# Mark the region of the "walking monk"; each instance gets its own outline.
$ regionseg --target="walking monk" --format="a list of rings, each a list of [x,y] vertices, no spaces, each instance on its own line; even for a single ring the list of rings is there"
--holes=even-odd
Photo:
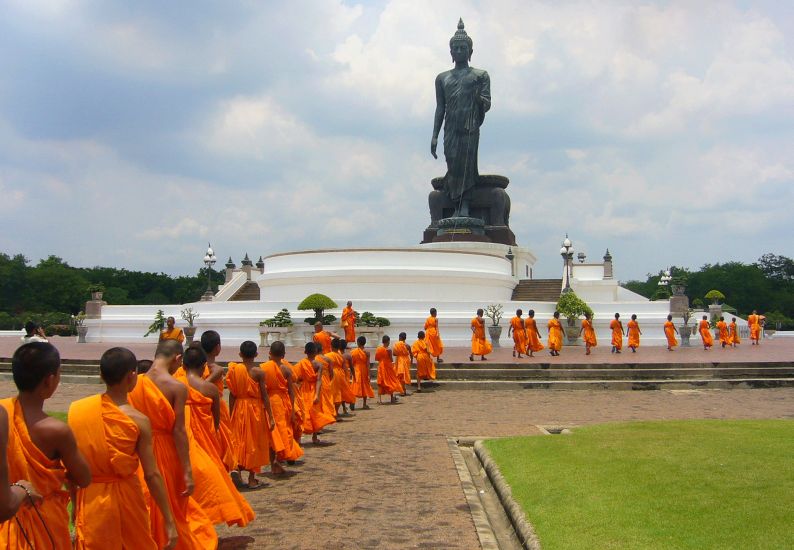
[[[370,353],[364,349],[366,343],[366,339],[363,335],[357,338],[357,348],[351,352],[352,364],[353,371],[355,372],[355,379],[353,385],[353,390],[356,396],[363,399],[363,409],[371,409],[367,404],[367,399],[375,396],[370,381],[370,374],[369,370],[370,364]]]
[[[152,429],[149,419],[127,403],[128,394],[137,384],[137,361],[135,355],[126,348],[116,347],[105,351],[100,360],[100,375],[106,386],[105,393],[85,398],[71,403],[67,420],[91,469],[92,483],[87,488],[77,490],[75,507],[75,550],[105,548],[157,550],[158,546],[151,533],[151,524],[143,490],[137,471],[140,466],[149,493],[163,517],[167,539],[166,548],[173,548],[177,542],[177,531],[163,480],[154,456]]]
[[[417,370],[417,391],[421,391],[421,384],[422,380],[435,380],[436,376],[436,366],[429,351],[424,331],[418,331],[417,340],[411,345],[412,357],[416,360]]]
[[[220,457],[220,444],[217,434],[220,423],[220,406],[221,396],[216,386],[201,377],[208,358],[199,344],[195,343],[186,349],[183,359],[186,375],[176,378],[186,385],[188,391],[186,416],[190,449],[190,456],[195,482],[195,490],[193,496],[213,524],[235,525],[243,527],[254,519],[254,513],[247,501],[240,495],[229,476]]]
[[[41,501],[42,497],[27,480],[18,480],[13,483],[10,482],[9,477],[7,456],[9,431],[8,420],[8,415],[5,408],[0,406],[0,523],[13,518],[22,506],[31,506],[34,502],[37,506]],[[0,533],[2,530],[2,525],[0,525]]]
[[[378,363],[378,374],[377,378],[378,392],[378,402],[382,405],[381,396],[385,394],[389,394],[391,403],[396,403],[397,399],[394,393],[400,393],[404,390],[401,383],[397,376],[393,361],[392,351],[389,348],[390,338],[387,334],[382,337],[382,345],[377,348],[375,358]]]
[[[534,318],[535,314],[534,310],[530,309],[528,312],[528,317],[525,321],[524,324],[527,337],[527,350],[529,357],[533,357],[535,352],[543,350],[542,338]]]
[[[612,331],[612,336],[611,340],[612,348],[611,352],[619,354],[621,351],[623,343],[624,331],[622,323],[620,320],[620,313],[615,313],[614,319],[610,323],[610,328]]]
[[[559,356],[562,345],[563,339],[565,335],[565,331],[559,319],[560,313],[555,311],[552,319],[550,319],[547,326],[548,328],[548,347],[552,356]]]
[[[334,402],[334,370],[330,361],[323,355],[321,346],[313,342],[315,355],[314,360],[322,366],[322,372],[319,373],[322,379],[321,392],[321,399],[322,409],[325,414],[330,416],[337,420],[337,411]]]
[[[410,367],[413,361],[413,357],[411,349],[406,343],[407,336],[405,332],[400,332],[398,341],[393,347],[393,354],[395,358],[396,364],[397,375],[403,385],[403,396],[409,395],[407,388],[412,384]]]
[[[474,355],[480,355],[482,362],[486,360],[485,355],[492,353],[492,345],[487,340],[485,334],[485,324],[482,309],[478,309],[476,313],[476,317],[472,319],[471,324],[472,337],[471,342],[471,353],[469,358],[470,362],[474,360]]]
[[[3,399],[0,403],[7,413],[9,434],[7,448],[8,478],[12,483],[27,479],[40,495],[41,499],[36,508],[25,506],[19,509],[15,517],[0,525],[0,549],[24,549],[28,548],[66,550],[72,548],[67,510],[70,493],[62,488],[66,481],[83,489],[91,483],[90,467],[77,447],[75,436],[67,424],[46,414],[43,410],[44,401],[50,398],[57,389],[60,379],[60,356],[54,345],[44,342],[30,342],[16,349],[12,359],[12,374],[18,393],[17,397]]]
[[[731,322],[729,326],[730,335],[730,339],[732,347],[736,347],[741,342],[735,317],[733,317]]]
[[[441,357],[443,353],[444,347],[438,329],[437,311],[434,307],[429,310],[430,316],[425,320],[424,329],[426,332],[426,340],[427,348],[431,356],[435,356],[438,363],[444,362]]]
[[[224,390],[224,369],[216,362],[221,350],[221,339],[219,333],[213,330],[209,330],[202,333],[200,340],[201,347],[207,356],[207,365],[202,376],[215,385],[220,395],[220,419],[217,431],[217,438],[220,446],[219,455],[228,473],[237,468],[236,445],[231,428],[231,416],[227,402],[222,398]]]
[[[753,310],[751,315],[749,316],[747,320],[750,333],[751,345],[760,345],[760,335],[761,333],[760,316],[758,315],[756,310]]]
[[[328,367],[316,359],[318,348],[313,342],[308,342],[305,346],[305,358],[292,367],[294,378],[299,387],[299,394],[295,397],[303,400],[305,413],[302,426],[302,431],[312,435],[312,444],[320,444],[319,435],[322,428],[335,422],[334,416],[327,411],[334,408],[329,392],[322,392],[325,383],[323,372]],[[327,404],[322,403],[324,399],[329,399]]]
[[[271,344],[269,354],[269,360],[259,366],[264,373],[266,387],[276,427],[273,434],[276,441],[280,438],[282,446],[274,445],[271,449],[271,471],[278,474],[281,469],[278,465],[280,461],[294,462],[304,454],[303,450],[295,440],[293,433],[293,427],[295,420],[295,394],[293,384],[292,366],[284,360],[285,352],[285,347],[282,341],[276,341]]]
[[[322,323],[318,322],[314,326],[315,332],[313,336],[313,341],[321,346],[323,355],[332,352],[332,339],[340,337],[336,334],[324,329]]]
[[[631,348],[633,353],[635,353],[640,344],[640,336],[642,333],[638,323],[636,314],[632,314],[631,319],[627,324],[628,340],[628,347]]]
[[[719,337],[722,349],[731,344],[729,331],[728,326],[724,319],[724,316],[720,316],[720,320],[718,321],[716,325],[719,332]]]
[[[177,549],[200,549],[217,547],[217,535],[212,523],[192,496],[194,489],[194,483],[185,416],[187,389],[184,384],[173,378],[172,374],[181,366],[183,351],[182,344],[175,340],[164,340],[158,344],[152,366],[146,374],[139,376],[136,385],[128,395],[128,403],[150,419],[153,435],[153,452],[165,485],[178,534]],[[168,537],[164,520],[152,499],[154,494],[147,498],[153,538],[160,547],[167,545]]]
[[[523,319],[522,318],[523,311],[519,308],[516,312],[516,316],[511,319],[509,328],[508,329],[508,337],[512,336],[514,341],[513,356],[520,358],[522,357],[522,353],[526,354],[527,340],[527,336]]]
[[[582,325],[579,334],[580,336],[584,335],[584,339],[586,350],[586,355],[591,355],[591,348],[598,346],[597,345],[597,340],[595,331],[592,324],[592,314],[588,313],[585,313],[585,318],[582,322]]]
[[[358,313],[352,308],[352,301],[348,301],[342,312],[340,322],[341,327],[344,331],[344,338],[346,341],[351,343],[356,341],[356,333],[355,331],[356,321],[358,317]]]
[[[271,406],[265,384],[265,377],[263,371],[253,363],[257,355],[257,345],[251,341],[244,341],[240,346],[240,356],[243,363],[229,362],[226,381],[229,389],[229,405],[231,412],[231,427],[237,446],[237,454],[238,468],[248,472],[247,488],[252,489],[258,488],[262,483],[255,477],[262,467],[270,463],[270,445],[271,433],[275,428]]]
[[[699,332],[701,336],[704,346],[704,350],[708,350],[709,348],[713,346],[713,337],[711,333],[710,326],[707,315],[703,315],[702,319],[699,324]]]
[[[341,342],[339,338],[334,338],[331,343],[331,352],[324,355],[325,359],[328,361],[334,370],[333,383],[333,392],[334,404],[337,415],[340,405],[343,411],[343,416],[349,416],[350,414],[347,409],[348,404],[355,404],[356,398],[350,384],[350,374],[345,369],[345,360],[339,350]]]
[[[664,331],[667,341],[668,346],[667,347],[668,351],[673,351],[673,348],[679,345],[675,336],[678,332],[672,321],[672,315],[668,315],[667,320],[664,324]]]

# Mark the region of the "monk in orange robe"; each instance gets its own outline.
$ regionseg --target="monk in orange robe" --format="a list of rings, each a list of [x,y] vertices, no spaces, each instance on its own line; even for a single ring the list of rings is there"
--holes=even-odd
[[[752,313],[747,319],[750,335],[751,345],[760,345],[760,338],[761,332],[760,317],[755,309]]]
[[[396,393],[402,393],[403,389],[402,384],[398,378],[393,361],[393,356],[390,348],[389,350],[390,338],[387,334],[382,337],[382,345],[378,347],[375,354],[375,358],[378,363],[378,373],[377,377],[378,393],[378,403],[382,404],[381,395],[390,395],[390,403],[397,403]]]
[[[518,309],[515,316],[511,319],[509,328],[508,329],[508,337],[512,336],[514,341],[513,356],[514,357],[522,358],[522,354],[527,354],[527,336],[523,318],[522,320],[523,311]]]
[[[117,347],[105,351],[100,360],[100,375],[106,386],[105,393],[85,398],[72,403],[69,410],[68,422],[90,467],[93,479],[90,486],[77,490],[75,507],[75,549],[110,548],[114,542],[117,547],[156,550],[158,546],[153,537],[144,491],[137,473],[140,467],[149,492],[163,517],[168,549],[176,545],[178,535],[165,486],[154,455],[151,423],[147,417],[127,403],[128,394],[137,384],[137,359],[129,349]]]
[[[344,339],[340,339],[339,344],[339,352],[342,356],[344,361],[343,366],[346,377],[349,383],[351,392],[355,397],[354,385],[356,382],[357,375],[356,371],[353,367],[352,356],[350,352],[347,348],[348,342]],[[351,411],[355,409],[356,402],[354,402],[349,404]]]
[[[224,368],[216,362],[221,352],[221,339],[219,333],[213,330],[209,330],[202,333],[200,340],[202,348],[207,355],[207,365],[202,376],[209,382],[215,385],[220,396],[220,422],[216,434],[220,447],[220,457],[227,471],[230,472],[237,468],[236,443],[231,428],[231,416],[227,402],[222,398],[225,386],[224,381]]]
[[[417,340],[411,345],[412,357],[416,360],[417,380],[417,391],[421,391],[421,384],[422,380],[436,380],[436,367],[429,350],[424,331],[418,331]]]
[[[405,332],[400,332],[398,341],[393,347],[393,354],[395,358],[397,374],[403,385],[403,396],[411,395],[406,389],[412,384],[411,375],[411,365],[413,361],[412,349],[406,344],[407,336]]]
[[[369,370],[370,364],[370,353],[364,349],[366,343],[366,339],[363,335],[357,338],[357,348],[351,352],[353,370],[356,374],[355,380],[353,384],[353,390],[356,396],[363,399],[363,409],[367,409],[371,408],[367,404],[367,399],[375,396],[370,381],[370,374]]]
[[[705,314],[699,324],[699,332],[701,336],[704,346],[704,350],[707,350],[713,346],[713,337],[710,328],[710,324],[708,320],[708,316]]]
[[[612,336],[611,340],[612,348],[611,352],[619,354],[621,351],[623,343],[624,330],[619,313],[615,313],[615,317],[610,323],[610,328],[612,331]]]
[[[345,362],[344,358],[340,352],[340,339],[335,337],[332,341],[332,352],[324,355],[325,359],[329,362],[334,370],[333,387],[334,405],[338,415],[340,405],[343,411],[342,416],[350,416],[346,405],[355,403],[356,397],[352,390],[350,382],[350,374],[345,369]]]
[[[334,402],[334,370],[330,361],[321,353],[322,349],[318,344],[314,343],[316,354],[314,360],[322,365],[322,370],[320,374],[322,379],[321,390],[321,403],[323,412],[337,420],[337,411]]]
[[[5,408],[0,405],[0,523],[12,519],[21,507],[28,506],[34,503],[38,506],[42,498],[33,486],[26,480],[18,480],[12,484],[9,479],[7,455],[9,434],[8,415]],[[0,525],[0,532],[4,528]]]
[[[352,301],[348,301],[346,307],[343,309],[340,320],[340,325],[344,332],[344,339],[348,342],[356,342],[356,333],[355,328],[358,317],[358,313],[352,308]]]
[[[544,346],[542,343],[542,338],[534,318],[535,314],[534,310],[530,309],[528,312],[528,317],[524,323],[527,340],[527,352],[529,357],[533,357],[535,352],[543,350]]]
[[[260,369],[264,372],[266,387],[272,408],[276,429],[283,444],[283,449],[271,448],[271,458],[274,462],[283,460],[292,463],[305,454],[303,450],[294,438],[293,431],[295,408],[295,394],[293,384],[292,366],[284,359],[285,353],[285,347],[282,341],[276,341],[271,344],[269,352],[269,361],[260,365]]]
[[[559,356],[565,334],[565,331],[559,319],[560,315],[558,311],[555,311],[552,319],[550,319],[547,326],[548,328],[548,347],[552,356]]]
[[[735,316],[729,326],[730,335],[730,339],[732,347],[736,347],[736,346],[741,343]]]
[[[491,343],[487,341],[485,334],[485,323],[482,309],[478,309],[476,317],[472,319],[471,324],[472,337],[471,342],[471,353],[469,358],[470,362],[474,360],[474,355],[480,355],[482,362],[486,360],[485,355],[490,354],[493,348]]]
[[[668,315],[667,320],[664,324],[664,331],[667,341],[667,348],[670,352],[674,350],[672,349],[678,345],[678,343],[675,335],[679,333],[672,321],[672,315]]]
[[[435,360],[439,363],[443,362],[441,355],[443,354],[444,346],[439,334],[438,327],[437,310],[434,308],[430,308],[430,315],[426,320],[424,326],[424,330],[426,333],[426,342],[429,353],[437,359]]]
[[[186,412],[190,450],[190,456],[195,482],[194,499],[198,502],[213,524],[222,524],[244,526],[254,519],[254,513],[247,501],[240,495],[229,476],[220,456],[221,448],[217,433],[220,426],[220,406],[221,396],[216,386],[201,377],[208,359],[200,344],[193,344],[185,351],[183,359],[186,375],[178,379],[186,385],[188,391]]]
[[[640,336],[642,333],[638,323],[636,314],[632,314],[631,319],[627,324],[628,340],[628,347],[635,353],[640,344]]]
[[[592,324],[592,315],[589,313],[585,313],[585,318],[582,322],[582,325],[579,333],[580,337],[583,335],[586,349],[586,355],[590,355],[592,348],[597,346],[597,340],[595,331]]]
[[[728,326],[724,319],[724,316],[721,316],[719,321],[715,324],[719,332],[719,338],[722,349],[731,344],[729,331]]]
[[[324,427],[337,421],[334,416],[326,411],[323,405],[323,399],[324,393],[322,389],[325,382],[322,371],[329,368],[316,359],[319,348],[312,342],[308,342],[305,346],[305,358],[293,366],[293,374],[296,382],[299,386],[299,394],[295,397],[301,399],[304,403],[305,414],[302,426],[302,432],[312,434],[312,444],[320,444],[319,434]],[[333,404],[329,402],[328,407],[333,408]]]
[[[46,414],[43,410],[44,401],[50,398],[57,389],[60,379],[60,355],[52,344],[44,342],[30,342],[18,348],[12,357],[12,374],[19,394],[15,397],[1,400],[0,405],[5,409],[8,420],[8,439],[6,455],[9,481],[15,483],[21,480],[28,480],[42,498],[37,504],[38,513],[31,505],[19,509],[15,517],[0,525],[0,547],[10,549],[28,548],[66,550],[72,548],[67,509],[70,493],[62,487],[66,481],[82,489],[91,483],[91,469],[77,446],[75,436],[67,424]]]
[[[322,353],[325,354],[332,352],[332,342],[333,338],[340,338],[337,334],[324,329],[322,323],[319,322],[314,325],[315,332],[313,336],[313,341],[322,347]]]
[[[184,384],[173,378],[173,374],[181,364],[183,352],[182,344],[175,340],[164,340],[158,344],[153,364],[147,373],[139,377],[134,389],[128,394],[129,403],[150,419],[153,435],[153,451],[165,485],[178,534],[177,549],[217,548],[218,539],[213,524],[192,496],[195,487],[189,449],[188,430],[185,419],[185,409],[188,391]],[[161,547],[168,543],[168,535],[163,517],[152,500],[154,495],[149,494],[148,503],[152,533],[156,543]]]
[[[167,318],[166,326],[160,333],[159,337],[159,341],[170,340],[174,340],[184,344],[185,338],[184,334],[181,328],[175,327],[175,320],[172,316]]]
[[[226,381],[230,393],[229,398],[232,431],[238,446],[236,454],[239,468],[248,472],[248,488],[253,489],[260,486],[260,481],[255,477],[262,467],[270,463],[271,434],[275,429],[274,417],[265,383],[265,373],[253,362],[258,354],[256,343],[250,341],[246,341],[240,344],[240,356],[243,363],[229,362]],[[283,469],[279,464],[273,474],[282,473]]]

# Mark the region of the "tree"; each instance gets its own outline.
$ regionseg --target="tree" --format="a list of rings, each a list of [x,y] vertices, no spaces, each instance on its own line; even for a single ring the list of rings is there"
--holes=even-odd
[[[315,315],[313,318],[307,318],[303,320],[310,325],[319,322],[324,324],[328,324],[326,317],[333,317],[330,321],[336,320],[334,316],[324,316],[324,310],[327,309],[337,308],[338,306],[332,299],[325,295],[316,293],[305,298],[298,306],[297,310],[313,310]]]
[[[780,256],[768,253],[760,257],[757,264],[766,277],[772,279],[780,281],[790,281],[794,280],[794,260],[784,256]]]

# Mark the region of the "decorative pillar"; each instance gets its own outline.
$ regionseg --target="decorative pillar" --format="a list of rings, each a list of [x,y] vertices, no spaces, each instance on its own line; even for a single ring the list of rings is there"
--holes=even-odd
[[[247,280],[251,281],[251,273],[253,265],[252,261],[249,258],[247,251],[244,258],[241,262],[243,272],[245,272]]]
[[[236,267],[230,256],[225,266],[226,267],[225,274],[225,284],[229,283],[232,278],[235,267]]]
[[[604,279],[613,279],[613,268],[612,257],[608,249],[607,249],[605,254],[603,258],[604,262],[603,266],[604,272]]]

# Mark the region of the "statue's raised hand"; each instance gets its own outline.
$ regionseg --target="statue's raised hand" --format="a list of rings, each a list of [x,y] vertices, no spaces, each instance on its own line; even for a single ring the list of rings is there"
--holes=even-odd
[[[431,146],[430,150],[433,157],[437,159],[437,152],[436,154],[438,140],[435,136],[431,141]]]

